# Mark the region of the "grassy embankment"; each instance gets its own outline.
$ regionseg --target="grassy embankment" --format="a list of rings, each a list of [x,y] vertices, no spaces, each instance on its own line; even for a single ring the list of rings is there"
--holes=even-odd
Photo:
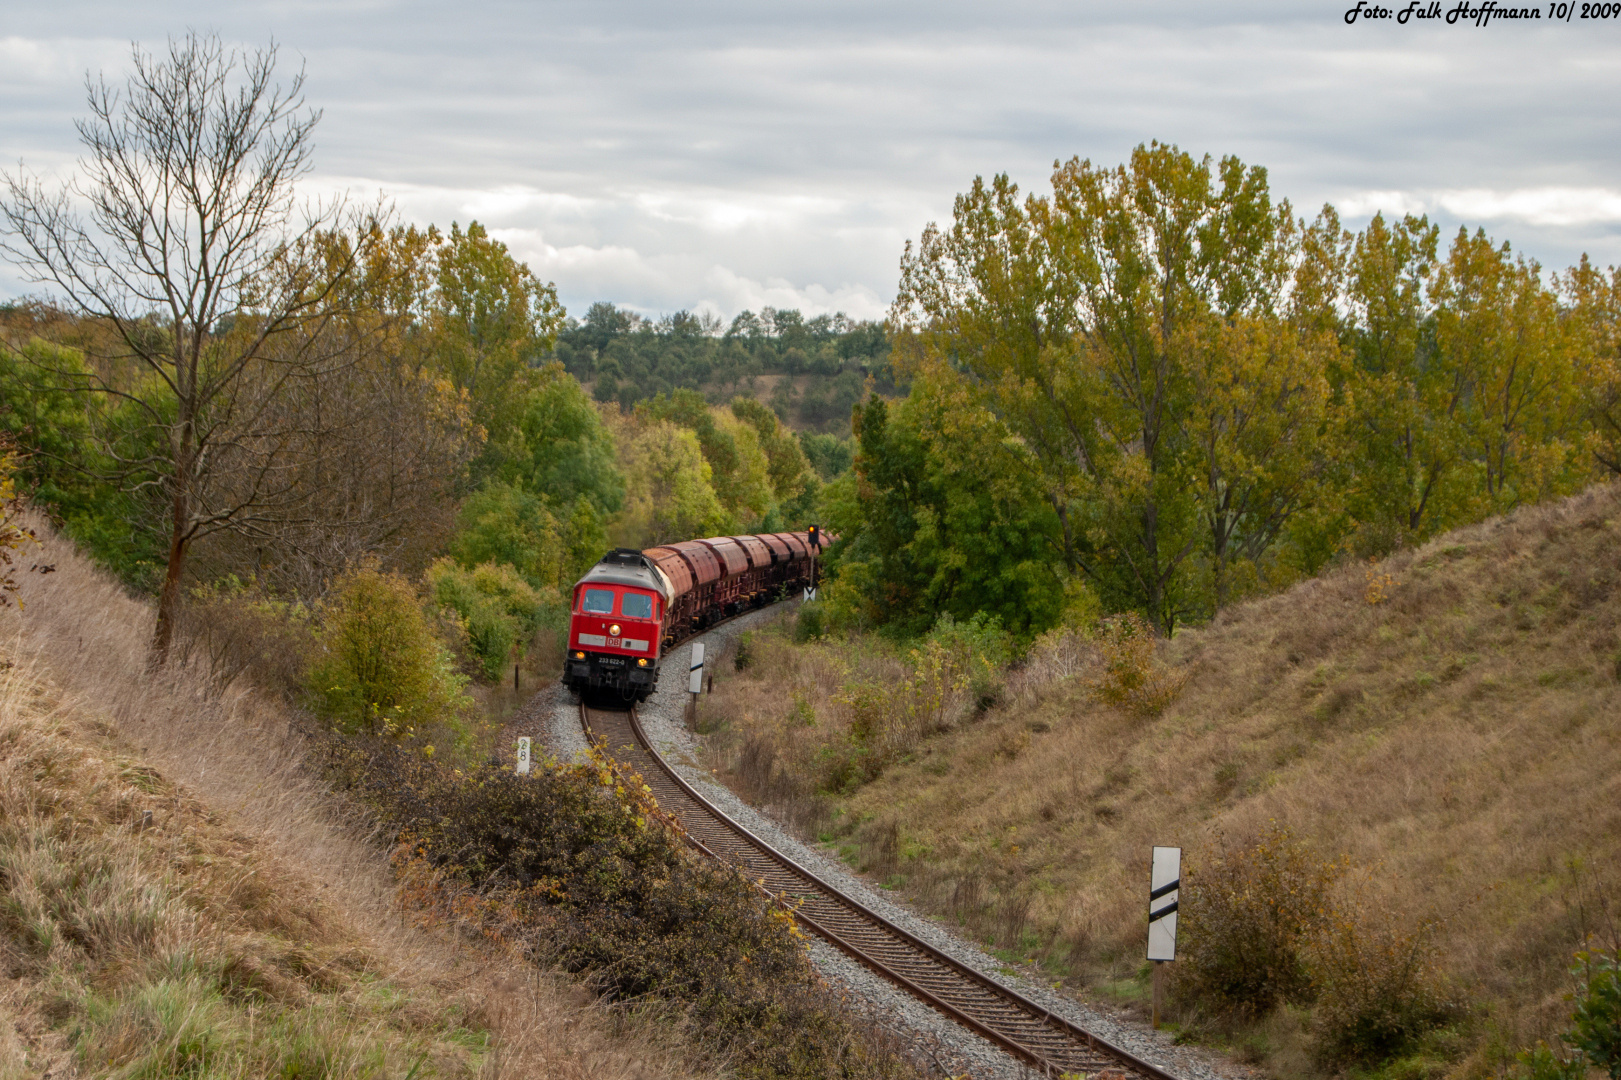
[[[753,635],[745,671],[718,680],[704,711],[715,762],[741,790],[829,842],[878,879],[995,947],[1009,963],[1027,962],[1089,995],[1140,1004],[1145,992],[1144,911],[1149,846],[1181,844],[1196,869],[1282,825],[1324,858],[1349,857],[1338,900],[1401,934],[1429,921],[1446,992],[1464,1006],[1405,1061],[1406,1075],[1486,1076],[1568,1017],[1569,957],[1589,933],[1612,949],[1621,889],[1621,488],[1600,485],[1576,497],[1457,531],[1376,565],[1352,564],[1278,595],[1228,608],[1212,625],[1179,633],[1161,656],[1189,677],[1178,700],[1151,720],[1099,705],[1086,687],[1096,656],[1076,637],[1052,639],[1006,675],[997,703],[981,713],[963,690],[953,691],[944,724],[919,723],[892,700],[891,717],[916,729],[892,739],[884,762],[861,687],[893,686],[916,665],[873,642],[794,644],[787,633]],[[1310,1057],[1310,1009],[1285,1008],[1259,1023],[1225,1029],[1245,1053],[1284,1076],[1333,1071]]]
[[[0,1076],[415,1077],[444,1076],[653,1077],[708,1075],[704,1051],[636,1012],[602,1009],[591,994],[497,946],[417,928],[402,914],[386,854],[338,816],[300,764],[299,745],[279,704],[239,682],[220,694],[201,658],[159,677],[145,671],[152,614],[59,540],[50,538],[27,559],[56,566],[53,574],[23,576],[25,611],[0,611]]]

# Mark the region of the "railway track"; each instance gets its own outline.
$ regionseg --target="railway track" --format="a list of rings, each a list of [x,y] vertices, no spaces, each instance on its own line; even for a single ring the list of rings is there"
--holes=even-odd
[[[709,803],[652,750],[633,708],[622,712],[580,705],[580,717],[588,739],[626,767],[641,775],[662,808],[679,820],[692,844],[708,855],[739,865],[770,892],[797,904],[796,917],[802,925],[868,967],[1041,1072],[1051,1076],[1082,1073],[1094,1078],[1139,1077],[1174,1080],[1169,1074],[1141,1060],[996,983],[899,928],[780,853]]]

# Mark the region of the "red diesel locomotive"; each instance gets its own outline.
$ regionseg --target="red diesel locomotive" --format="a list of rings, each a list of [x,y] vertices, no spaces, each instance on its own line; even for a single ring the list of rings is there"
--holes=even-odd
[[[575,586],[563,682],[576,695],[589,689],[614,690],[625,700],[645,701],[656,686],[660,660],[668,648],[725,617],[775,601],[816,582],[816,556],[823,540],[814,526],[805,532],[714,537],[646,549],[614,549],[586,573]]]

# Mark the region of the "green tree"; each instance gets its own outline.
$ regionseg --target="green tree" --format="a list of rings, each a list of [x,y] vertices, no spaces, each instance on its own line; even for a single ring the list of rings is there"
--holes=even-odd
[[[1023,199],[1004,175],[957,198],[951,229],[927,228],[915,250],[908,244],[892,317],[902,369],[912,374],[931,358],[963,371],[1035,458],[1045,498],[1060,524],[1065,563],[1085,575],[1113,606],[1142,608],[1165,631],[1206,605],[1193,586],[1189,560],[1200,552],[1204,533],[1197,501],[1186,481],[1191,471],[1185,422],[1194,397],[1187,352],[1191,331],[1208,320],[1272,314],[1284,293],[1299,234],[1286,203],[1273,207],[1264,170],[1230,158],[1196,160],[1176,148],[1155,143],[1137,148],[1128,164],[1107,170],[1077,159],[1055,167],[1052,196]]]
[[[754,426],[725,411],[711,409],[701,394],[694,390],[678,389],[667,396],[660,394],[637,408],[638,412],[656,421],[665,421],[679,425],[695,434],[709,470],[709,483],[735,528],[754,526],[763,520],[772,505],[770,465]]]
[[[18,462],[17,480],[33,502],[49,510],[67,535],[126,582],[149,588],[157,583],[166,552],[157,531],[145,526],[164,509],[137,487],[133,491],[108,480],[117,473],[116,464],[104,452],[99,437],[111,425],[106,410],[118,411],[117,403],[70,388],[87,384],[88,376],[81,351],[33,337],[15,351],[0,342],[0,432],[8,433],[27,452]]]
[[[1234,562],[1248,568],[1250,581],[1258,582],[1257,565],[1300,509],[1321,503],[1329,448],[1334,433],[1329,374],[1338,343],[1325,333],[1304,332],[1281,317],[1241,315],[1231,320],[1210,319],[1192,330],[1183,347],[1192,392],[1183,425],[1189,446],[1190,478],[1206,533],[1204,542],[1212,565],[1214,607],[1221,607],[1232,597]]]
[[[712,471],[695,432],[668,421],[635,416],[621,419],[624,429],[616,435],[627,485],[625,506],[608,530],[620,545],[642,548],[735,531],[735,525],[711,483]]]
[[[779,503],[790,503],[803,493],[809,481],[810,466],[798,439],[782,425],[774,413],[753,398],[733,398],[730,409],[735,417],[753,428],[767,460],[772,493]]]
[[[1455,501],[1452,473],[1458,464],[1455,414],[1462,400],[1461,388],[1437,360],[1432,292],[1436,270],[1439,230],[1425,219],[1408,216],[1393,225],[1378,213],[1355,240],[1346,277],[1352,324],[1349,337],[1356,364],[1347,382],[1355,407],[1352,440],[1358,459],[1350,494],[1353,515],[1372,533],[1370,555],[1431,530],[1432,520],[1453,518]]]
[[[836,615],[912,635],[924,634],[945,615],[965,622],[980,614],[996,619],[1007,630],[1026,640],[1057,622],[1066,601],[1057,523],[1036,482],[1037,469],[999,420],[978,401],[960,377],[939,369],[914,381],[912,396],[894,407],[874,394],[854,415],[858,450],[851,489],[841,481],[828,487],[828,526],[842,538],[828,561],[836,579],[830,591]]]
[[[344,730],[408,738],[427,730],[430,725],[454,720],[472,706],[463,693],[465,679],[454,672],[452,660],[433,634],[411,585],[402,577],[366,567],[341,577],[323,610],[320,642],[326,657],[310,672],[308,685],[314,708]]]
[[[853,465],[854,446],[852,440],[825,433],[800,433],[799,440],[806,458],[822,481],[831,481],[847,472]]]
[[[553,346],[565,315],[552,284],[541,282],[480,224],[473,220],[464,233],[455,222],[446,236],[431,232],[431,285],[424,303],[424,359],[470,396],[475,421],[485,427],[489,438],[482,470],[498,469],[511,458],[524,456],[519,434],[532,391],[541,381],[535,369]]]
[[[1557,280],[1574,333],[1578,334],[1578,348],[1585,359],[1579,371],[1579,385],[1586,411],[1586,445],[1597,464],[1612,475],[1621,474],[1621,272],[1612,266],[1607,273],[1595,267],[1584,253],[1578,265]]]
[[[500,472],[501,477],[547,499],[555,507],[571,507],[579,497],[588,500],[598,515],[610,515],[622,508],[625,481],[616,465],[613,438],[580,384],[555,361],[538,368],[524,402],[524,409],[510,455]]]
[[[1475,519],[1554,496],[1570,494],[1593,475],[1583,455],[1577,358],[1579,336],[1572,321],[1561,316],[1554,293],[1543,285],[1538,264],[1513,258],[1507,242],[1495,247],[1482,231],[1460,231],[1436,277],[1436,344],[1440,364],[1461,390],[1462,402],[1455,414],[1459,456],[1469,463],[1471,506],[1467,516]]]
[[[502,564],[510,567],[536,588],[554,588],[572,583],[570,555],[563,531],[542,497],[515,485],[490,482],[464,500],[459,513],[457,531],[449,546],[449,554],[468,570],[483,564]]]

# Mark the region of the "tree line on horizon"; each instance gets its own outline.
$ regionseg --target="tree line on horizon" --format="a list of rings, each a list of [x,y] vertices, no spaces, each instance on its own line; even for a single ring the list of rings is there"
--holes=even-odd
[[[713,314],[684,311],[651,319],[605,301],[592,304],[582,320],[568,319],[557,335],[555,355],[572,375],[591,387],[597,402],[617,402],[627,410],[644,401],[682,389],[702,391],[719,405],[739,395],[763,398],[781,420],[798,430],[844,436],[853,406],[860,401],[869,378],[879,393],[898,393],[883,322],[854,320],[839,312],[806,318],[798,309],[744,310],[726,324]],[[768,395],[757,385],[762,376],[778,376]]]

